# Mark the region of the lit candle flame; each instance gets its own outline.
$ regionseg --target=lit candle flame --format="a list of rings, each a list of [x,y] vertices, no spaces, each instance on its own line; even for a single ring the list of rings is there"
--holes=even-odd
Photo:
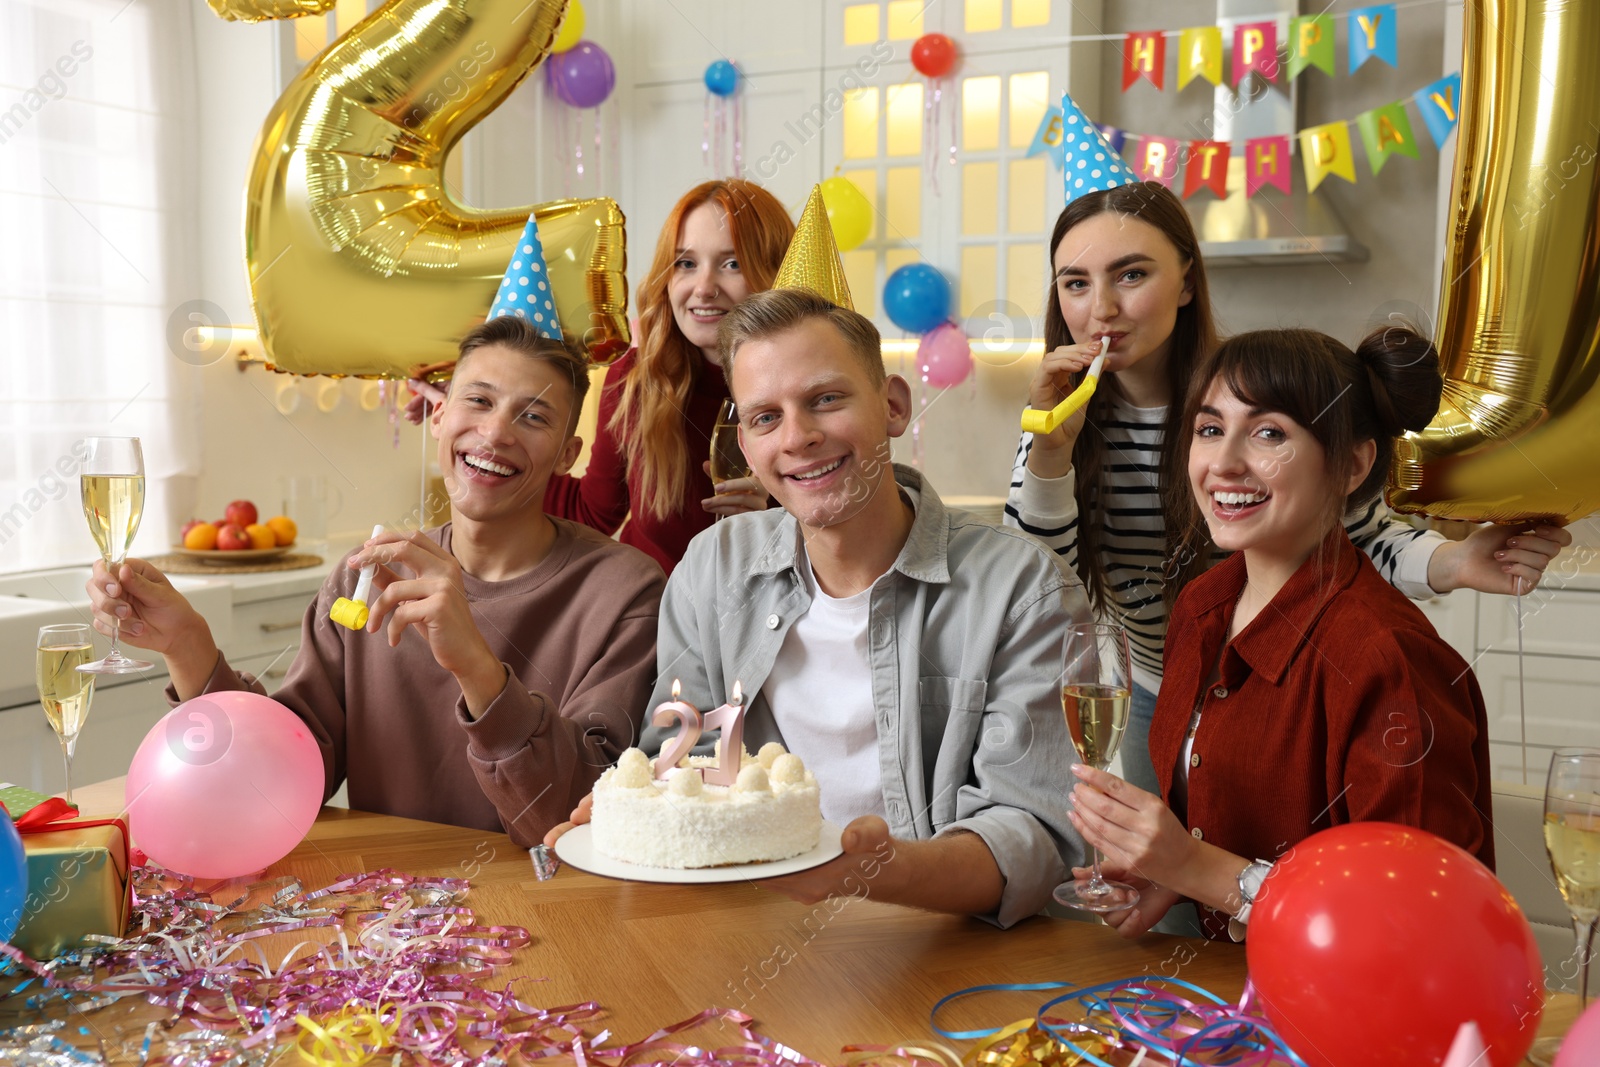
[[[671,692],[672,698],[675,702],[679,699],[681,688],[680,680],[675,678],[673,683]]]
[[[742,706],[742,683],[736,680],[732,695],[732,699],[731,703],[735,706]]]

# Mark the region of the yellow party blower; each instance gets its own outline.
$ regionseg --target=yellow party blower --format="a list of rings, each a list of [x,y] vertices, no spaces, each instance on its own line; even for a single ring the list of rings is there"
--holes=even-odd
[[[329,618],[334,622],[351,630],[359,631],[365,627],[369,617],[367,602],[377,564],[373,562],[362,568],[352,598],[339,597],[329,610]],[[373,527],[372,538],[383,534],[382,523]]]
[[[1087,403],[1095,391],[1107,354],[1102,351],[1089,366],[1085,377],[1078,387],[1050,411],[1026,407],[1021,417],[1021,430],[1036,434],[1046,434],[1052,432]]]

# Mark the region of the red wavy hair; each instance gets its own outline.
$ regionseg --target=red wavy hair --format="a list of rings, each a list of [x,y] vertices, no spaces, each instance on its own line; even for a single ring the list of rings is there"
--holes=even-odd
[[[678,201],[662,226],[649,273],[638,294],[639,336],[637,352],[608,428],[623,445],[628,481],[639,480],[641,505],[657,522],[685,508],[690,460],[683,415],[696,378],[703,372],[705,357],[679,330],[669,301],[668,288],[685,216],[703,204],[714,201],[727,214],[734,250],[752,294],[770,289],[795,230],[784,205],[762,187],[740,178],[698,184]]]

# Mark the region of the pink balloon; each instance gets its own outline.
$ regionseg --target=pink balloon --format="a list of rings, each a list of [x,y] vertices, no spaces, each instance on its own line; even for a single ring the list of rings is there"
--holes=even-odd
[[[952,387],[964,381],[972,371],[973,361],[969,341],[959,326],[953,322],[945,322],[923,335],[917,351],[917,365],[924,381],[938,388]]]
[[[226,879],[256,872],[284,857],[305,837],[321,808],[326,778],[319,747],[303,721],[279,702],[251,692],[229,691],[209,694],[184,702],[155,724],[138,748],[126,780],[126,801],[133,842],[158,865],[202,879]]]
[[[1600,1001],[1591,1004],[1568,1031],[1561,1044],[1559,1053],[1554,1062],[1554,1067],[1592,1067],[1600,1062]]]

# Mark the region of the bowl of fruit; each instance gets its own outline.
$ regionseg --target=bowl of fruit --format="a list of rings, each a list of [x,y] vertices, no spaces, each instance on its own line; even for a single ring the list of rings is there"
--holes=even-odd
[[[297,534],[296,523],[286,516],[280,515],[261,521],[257,507],[248,500],[236,500],[228,504],[223,518],[213,522],[192,520],[182,528],[182,544],[172,547],[176,554],[203,561],[221,564],[270,559],[284,554],[293,546]]]

